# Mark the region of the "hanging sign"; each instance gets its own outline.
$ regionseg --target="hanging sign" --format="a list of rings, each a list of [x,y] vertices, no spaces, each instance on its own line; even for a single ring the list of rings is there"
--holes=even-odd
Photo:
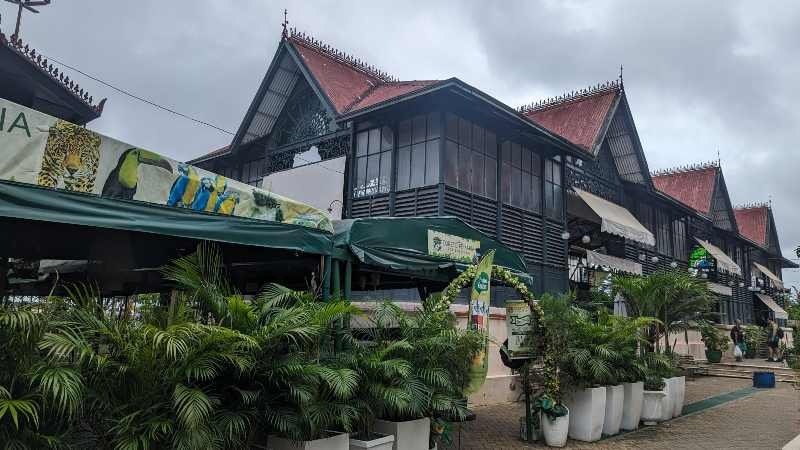
[[[476,275],[473,281],[470,300],[469,317],[469,327],[488,333],[490,302],[490,284],[493,260],[495,252],[491,250],[483,257],[478,266]],[[470,370],[470,381],[466,391],[469,393],[474,393],[481,387],[485,380],[488,370],[488,350],[485,346],[473,359],[472,366]]]
[[[716,269],[716,260],[705,247],[699,245],[694,247],[689,256],[689,267],[696,270],[713,271]]]
[[[242,183],[105,136],[68,122],[0,98],[0,180],[36,185],[41,187],[78,192],[122,200],[130,200],[205,213],[226,215],[293,224],[333,231],[332,223],[326,214],[320,210],[265,190]]]
[[[533,357],[532,326],[532,316],[529,305],[525,301],[519,300],[510,300],[505,303],[506,311],[506,322],[508,342],[508,352],[510,359],[527,359]]]
[[[480,247],[480,241],[465,238],[429,229],[427,230],[428,240],[428,255],[466,263],[473,263]]]

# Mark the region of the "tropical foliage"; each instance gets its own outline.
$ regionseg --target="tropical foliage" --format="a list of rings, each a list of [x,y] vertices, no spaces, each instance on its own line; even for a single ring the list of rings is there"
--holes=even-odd
[[[697,327],[701,335],[701,338],[705,345],[707,351],[715,351],[724,352],[728,350],[729,346],[729,338],[721,333],[714,324],[708,321],[701,320],[697,322]]]

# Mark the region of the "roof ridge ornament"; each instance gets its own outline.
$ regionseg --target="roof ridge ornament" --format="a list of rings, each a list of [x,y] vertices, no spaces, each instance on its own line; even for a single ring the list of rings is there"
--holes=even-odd
[[[535,101],[517,108],[520,113],[527,114],[557,106],[567,102],[578,100],[600,94],[613,91],[623,91],[623,86],[621,72],[620,77],[616,80],[612,80],[592,85],[586,88],[575,90],[562,94],[540,100]]]
[[[99,114],[102,113],[106,99],[102,99],[96,106],[93,102],[93,97],[72,80],[56,67],[49,63],[46,57],[39,53],[33,48],[26,44],[17,36],[12,36],[8,38],[0,31],[0,45],[6,46],[28,61],[61,85],[89,107]]]
[[[348,66],[358,71],[387,83],[399,81],[398,79],[358,58],[355,57],[335,48],[303,32],[299,31],[295,28],[290,28],[288,34],[288,38],[298,42],[338,62]]]
[[[719,160],[713,161],[689,164],[670,168],[652,170],[650,175],[655,177],[683,173],[705,170],[712,168],[716,169],[720,169]]]
[[[735,205],[733,209],[738,210],[756,209],[767,208],[771,208],[771,202],[757,201],[746,202],[741,204]]]

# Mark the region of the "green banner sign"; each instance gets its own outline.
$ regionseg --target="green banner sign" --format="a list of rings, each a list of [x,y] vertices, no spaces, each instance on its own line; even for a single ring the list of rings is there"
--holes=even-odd
[[[153,152],[101,135],[90,130],[0,98],[0,179],[55,189],[98,195],[107,198],[138,201],[210,214],[218,214],[300,225],[333,232],[333,228],[330,220],[326,214],[312,207],[275,194],[169,158]]]
[[[491,272],[495,253],[493,249],[483,257],[478,266],[476,276],[472,284],[469,313],[469,326],[474,329],[481,330],[488,334],[489,325]],[[467,393],[474,393],[481,387],[485,380],[488,370],[488,349],[486,347],[473,359],[470,375],[470,382],[467,389]]]

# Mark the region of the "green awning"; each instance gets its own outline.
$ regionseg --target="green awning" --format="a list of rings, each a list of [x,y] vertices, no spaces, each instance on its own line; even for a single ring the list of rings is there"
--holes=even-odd
[[[4,181],[0,181],[0,217],[41,221],[158,234],[162,235],[295,251],[306,253],[328,255],[332,250],[331,234],[323,230],[299,225],[209,213],[165,206],[133,200],[112,199],[90,194],[38,187],[33,185]]]
[[[479,257],[492,249],[496,251],[494,264],[507,268],[530,285],[531,279],[522,256],[498,241],[454,217],[397,218],[393,217],[380,217],[334,221],[334,248],[339,249],[348,249],[358,261],[365,264],[391,270],[407,272],[421,272],[463,270],[468,264],[476,263]]]

